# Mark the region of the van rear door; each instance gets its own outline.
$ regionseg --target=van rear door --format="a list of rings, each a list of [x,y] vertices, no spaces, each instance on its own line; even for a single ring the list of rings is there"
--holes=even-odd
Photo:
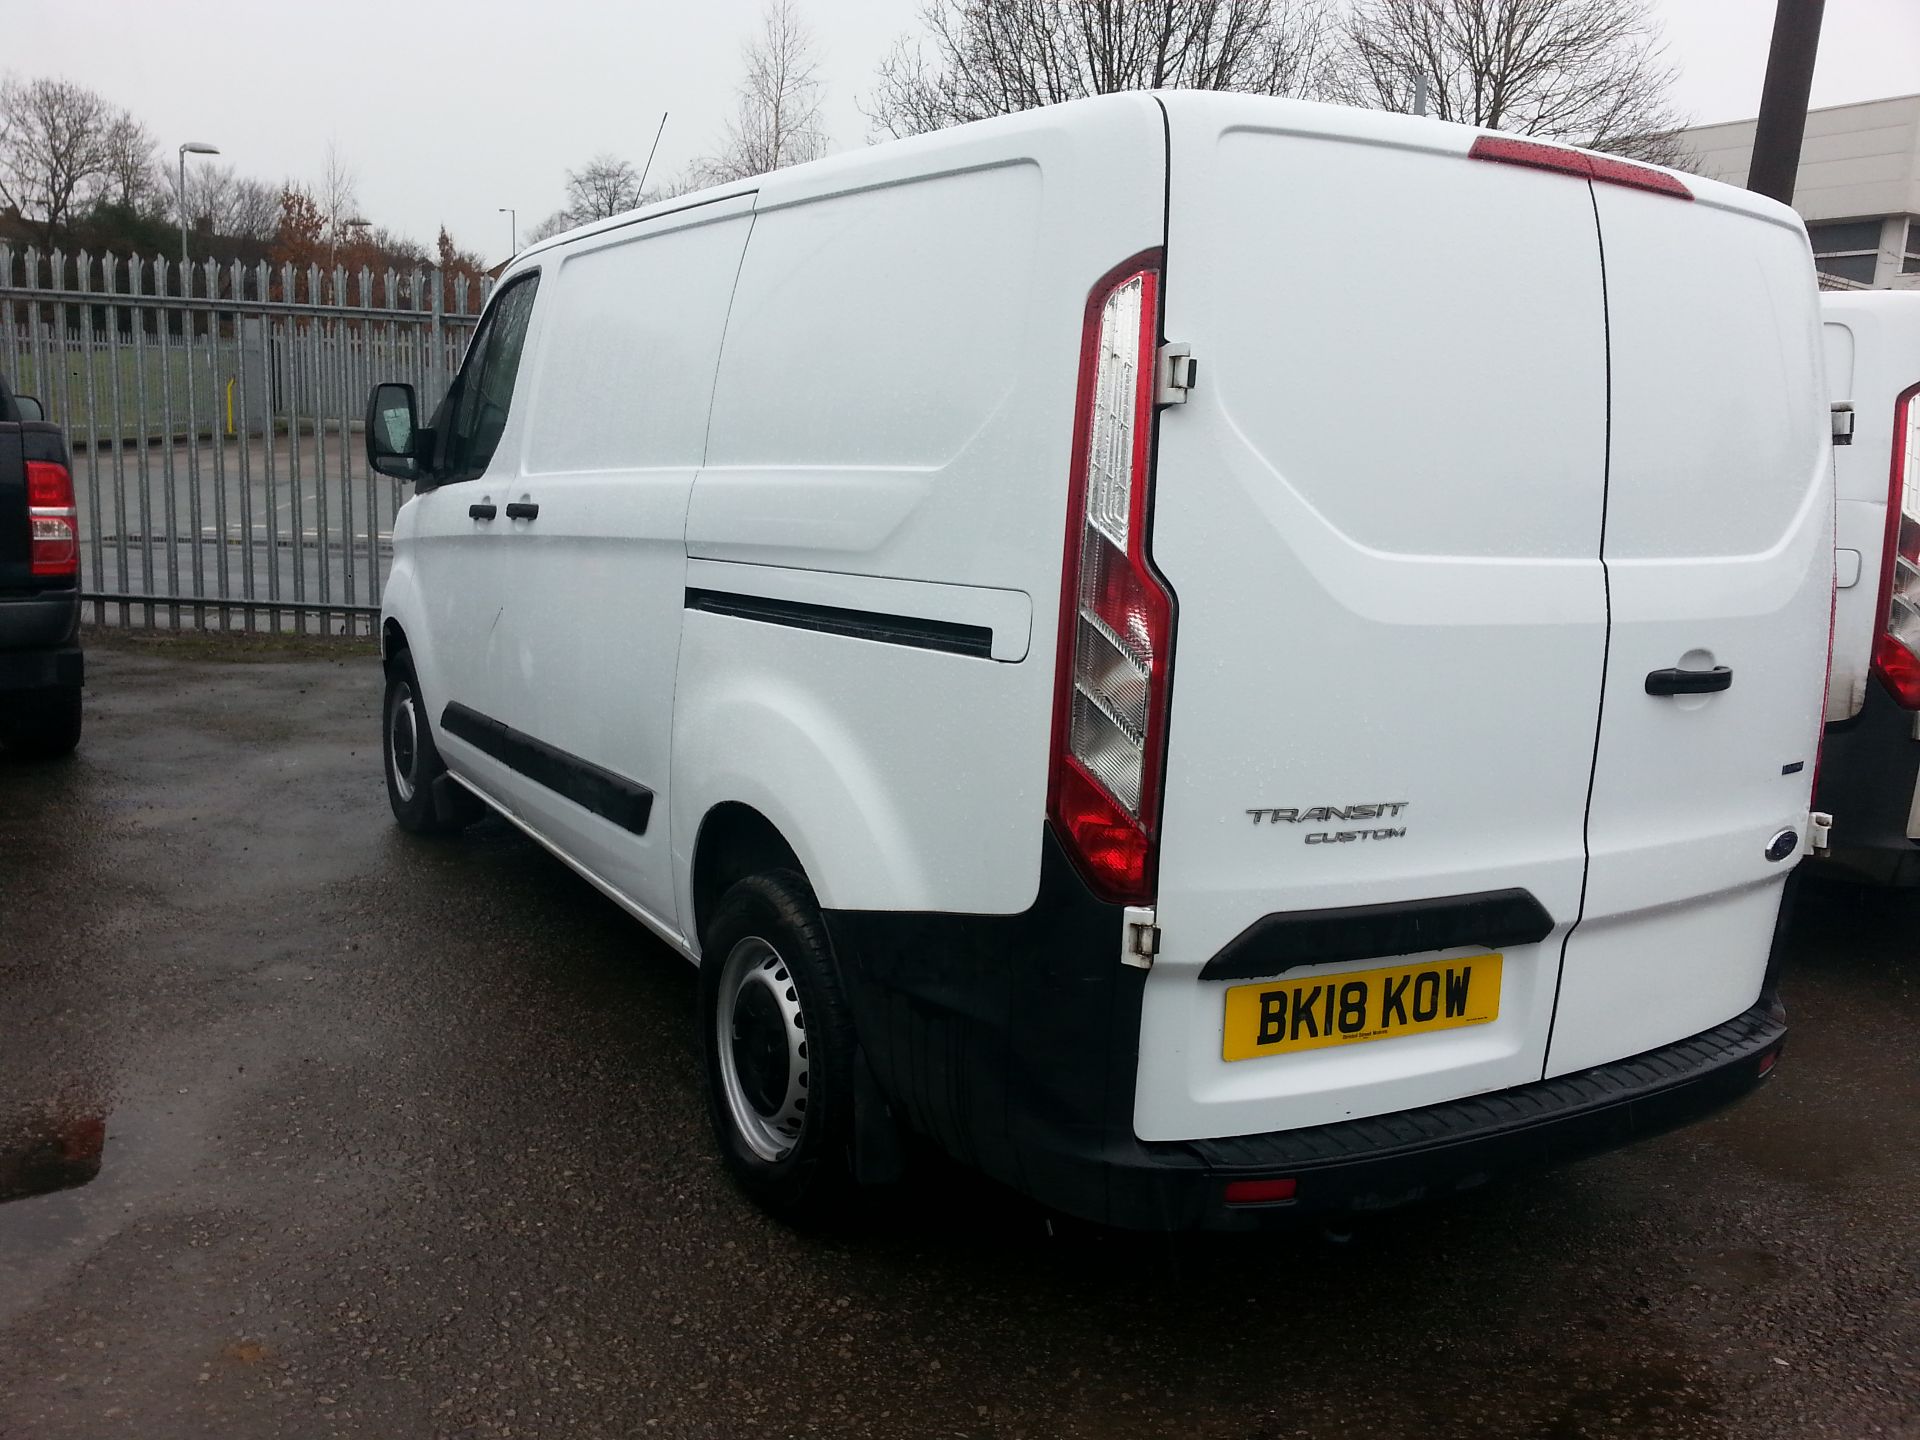
[[[1467,158],[1472,131],[1407,117],[1229,96],[1169,95],[1170,185],[1164,328],[1168,342],[1190,344],[1199,369],[1190,399],[1160,415],[1151,551],[1177,602],[1156,908],[1161,950],[1145,980],[1135,1125],[1144,1140],[1258,1133],[1394,1111],[1539,1079],[1545,1059],[1562,938],[1578,911],[1584,867],[1582,828],[1605,658],[1606,604],[1600,557],[1606,446],[1606,333],[1597,227],[1587,184]],[[1408,965],[1453,960],[1464,1008],[1435,993],[1436,1018],[1475,1022],[1364,1039],[1386,1012],[1417,1013]],[[1304,981],[1273,1045],[1273,1017],[1235,988],[1252,980]],[[1359,1027],[1348,1024],[1355,974],[1398,969],[1369,982]],[[1233,963],[1208,965],[1238,939]]]
[[[1611,423],[1605,550],[1612,620],[1607,679],[1587,829],[1590,863],[1583,917],[1568,944],[1547,1073],[1558,1074],[1645,1051],[1712,1027],[1749,1007],[1759,995],[1784,878],[1804,850],[1769,859],[1769,843],[1786,830],[1803,840],[1823,705],[1833,580],[1833,510],[1817,290],[1801,224],[1786,208],[1726,186],[1693,180],[1694,201],[1608,184],[1594,185],[1608,293]],[[1705,693],[1670,693],[1699,684],[1723,684]]]

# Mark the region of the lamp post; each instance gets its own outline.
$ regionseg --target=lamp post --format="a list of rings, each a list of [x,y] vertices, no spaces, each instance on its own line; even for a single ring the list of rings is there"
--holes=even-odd
[[[510,218],[510,258],[517,253],[517,211],[512,207],[497,207],[497,213],[507,213]]]
[[[186,295],[189,289],[188,268],[189,264],[187,198],[185,186],[185,159],[188,154],[215,155],[221,153],[217,147],[209,143],[193,141],[181,144],[178,148],[178,170],[182,273],[182,295]]]

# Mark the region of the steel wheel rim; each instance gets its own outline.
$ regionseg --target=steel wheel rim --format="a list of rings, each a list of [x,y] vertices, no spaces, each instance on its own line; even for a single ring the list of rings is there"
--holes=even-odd
[[[415,772],[419,752],[417,716],[411,686],[402,685],[390,715],[388,726],[389,761],[397,794],[403,804],[411,801],[415,792]]]
[[[738,941],[723,963],[715,1025],[723,1093],[734,1129],[757,1157],[771,1164],[791,1154],[804,1131],[809,1079],[805,1019],[791,970],[770,942],[756,935]],[[785,1074],[777,1075],[783,1061]]]

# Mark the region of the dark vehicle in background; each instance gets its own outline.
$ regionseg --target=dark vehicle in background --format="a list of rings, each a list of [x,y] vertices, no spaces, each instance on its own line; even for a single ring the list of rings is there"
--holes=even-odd
[[[0,376],[0,744],[19,754],[49,758],[73,751],[81,733],[83,661],[79,640],[79,558],[75,496],[67,448],[60,428],[46,421],[38,400],[15,395]]]

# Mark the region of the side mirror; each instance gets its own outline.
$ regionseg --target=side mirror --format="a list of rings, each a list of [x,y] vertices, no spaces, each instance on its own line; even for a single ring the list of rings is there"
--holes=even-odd
[[[24,395],[14,395],[14,403],[22,422],[45,421],[45,409],[41,402],[35,397]]]
[[[382,383],[374,386],[369,399],[364,428],[367,460],[370,467],[378,473],[405,480],[417,479],[421,472],[421,432],[418,425],[415,391],[410,384]]]

